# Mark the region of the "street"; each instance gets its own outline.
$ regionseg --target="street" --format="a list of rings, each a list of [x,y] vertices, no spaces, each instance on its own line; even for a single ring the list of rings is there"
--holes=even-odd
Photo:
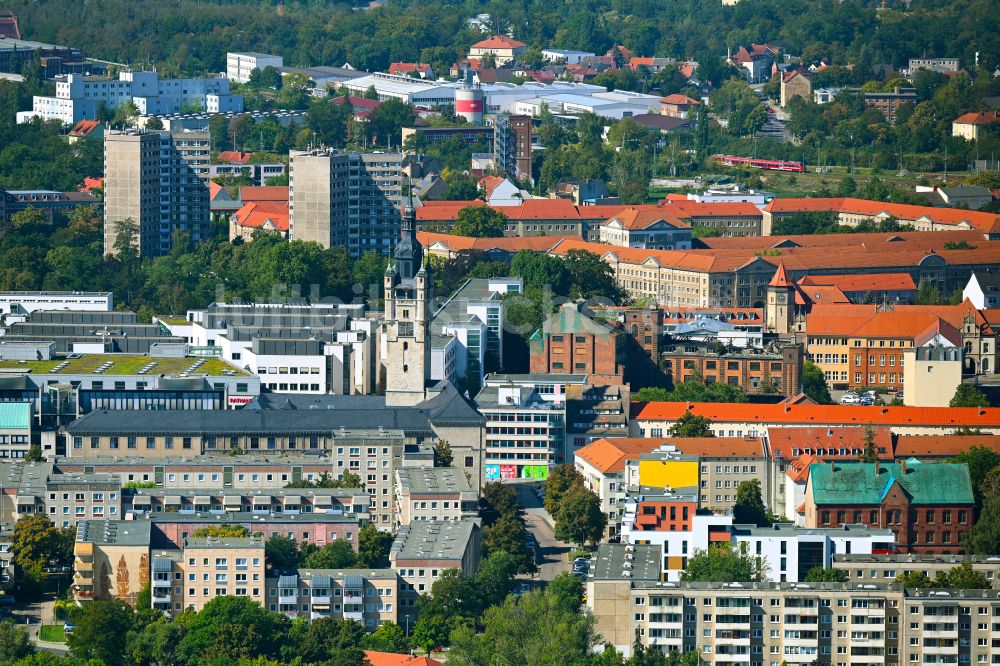
[[[30,641],[35,645],[36,649],[46,652],[62,655],[68,654],[68,647],[64,644],[38,641],[39,630],[42,623],[54,625],[53,612],[54,603],[51,595],[47,595],[45,600],[28,604],[19,604],[12,609],[10,619],[20,626],[26,628]]]
[[[525,519],[528,529],[535,537],[539,545],[538,575],[529,581],[544,584],[552,580],[560,573],[569,571],[570,567],[567,558],[571,546],[555,539],[551,518],[536,494],[537,483],[520,482],[514,484],[518,491],[518,496],[525,509]]]

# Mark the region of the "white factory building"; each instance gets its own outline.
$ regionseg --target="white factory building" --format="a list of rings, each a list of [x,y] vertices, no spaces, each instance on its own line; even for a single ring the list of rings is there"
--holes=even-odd
[[[550,84],[529,81],[521,84],[503,83],[480,84],[478,88],[484,96],[484,113],[494,115],[506,113],[540,116],[542,104],[548,104],[552,112],[569,115],[591,112],[606,118],[617,119],[648,113],[659,113],[659,96],[623,91],[610,92],[603,86],[589,84],[557,81]],[[462,82],[432,81],[382,73],[375,73],[348,81],[343,84],[354,94],[362,95],[373,86],[380,100],[397,99],[424,108],[439,106],[455,106],[457,91],[469,90]]]
[[[29,122],[34,116],[47,120],[57,120],[70,125],[86,119],[96,119],[98,105],[102,102],[111,111],[131,100],[142,115],[163,115],[197,107],[209,113],[239,112],[243,110],[243,96],[230,94],[230,81],[223,77],[188,79],[160,79],[156,72],[140,72],[128,71],[119,73],[118,79],[71,74],[56,78],[56,93],[54,97],[34,96],[32,110],[18,113],[17,122]]]

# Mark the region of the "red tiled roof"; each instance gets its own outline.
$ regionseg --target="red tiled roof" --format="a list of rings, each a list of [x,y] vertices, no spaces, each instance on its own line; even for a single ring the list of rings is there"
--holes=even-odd
[[[236,163],[245,164],[249,162],[252,156],[252,153],[245,153],[238,151],[223,151],[218,154],[218,159],[231,163]]]
[[[675,199],[669,199],[667,205],[679,212],[680,217],[733,217],[742,216],[762,218],[762,211],[752,203],[746,202],[701,202],[685,199],[681,200]]]
[[[474,238],[447,234],[418,231],[417,236],[419,241],[425,248],[429,248],[436,244],[440,244],[452,252],[467,250],[489,251],[496,250],[515,253],[521,250],[531,250],[545,252],[569,237],[559,236],[546,236],[499,238]]]
[[[81,120],[68,132],[68,136],[75,137],[85,137],[95,130],[101,123],[95,120]]]
[[[701,105],[701,102],[697,100],[682,94],[674,93],[660,99],[661,104],[676,105]]]
[[[478,185],[484,192],[487,198],[489,198],[494,190],[500,185],[504,183],[506,179],[499,176],[485,176],[479,181]]]
[[[767,428],[769,454],[773,458],[781,457],[792,458],[796,455],[793,450],[798,449],[801,455],[805,454],[817,456],[819,461],[851,459],[858,459],[857,450],[863,451],[867,427],[859,426],[850,426],[828,427],[816,426],[812,427],[789,427]],[[889,426],[876,426],[871,428],[874,435],[874,443],[880,459],[891,460],[893,456],[892,435]],[[845,454],[840,454],[840,449],[847,449]]]
[[[239,189],[240,200],[244,203],[256,201],[282,201],[287,204],[289,196],[289,186],[241,186]]]
[[[488,49],[514,49],[526,47],[526,44],[503,35],[495,35],[487,39],[473,44],[471,48]]]
[[[430,64],[400,62],[395,62],[390,64],[389,70],[389,74],[395,74],[415,72],[426,74],[430,72]]]
[[[287,232],[289,227],[289,211],[287,202],[274,202],[261,201],[244,204],[234,215],[236,226],[250,228],[263,228],[269,224],[276,230],[282,232]]]
[[[783,262],[779,262],[778,268],[768,285],[774,287],[791,287],[792,285],[788,278],[786,270]]]
[[[814,286],[836,286],[843,292],[892,291],[899,291],[916,290],[916,285],[909,273],[871,273],[862,275],[854,274],[818,275],[805,276],[798,281],[799,287]]]
[[[796,304],[801,305],[821,303],[846,304],[851,303],[850,299],[845,295],[841,289],[835,286],[824,286],[812,286],[798,287],[795,292],[795,300]]]
[[[89,192],[94,189],[100,189],[104,187],[104,178],[102,177],[97,178],[85,177],[83,183],[78,187],[78,191]]]
[[[809,466],[818,461],[815,455],[803,454],[790,462],[785,475],[797,483],[805,483],[808,478]]]
[[[964,223],[981,232],[1000,231],[1000,215],[960,209],[888,203],[852,198],[786,198],[772,200],[763,210],[776,213],[832,211],[870,216],[875,216],[883,213],[895,217],[903,222],[926,218],[937,224],[948,225],[958,225]]]
[[[651,210],[645,210],[639,207],[628,207],[609,219],[605,224],[617,220],[625,230],[638,230],[647,228],[662,221],[676,228],[690,228],[689,224],[675,218],[662,208],[655,208]]]
[[[782,405],[743,403],[711,403],[651,402],[647,403],[633,403],[633,417],[640,421],[676,421],[689,409],[695,416],[703,416],[714,422],[742,422],[758,424],[881,425],[896,426],[967,427],[973,428],[982,427],[1000,428],[1000,408],[972,408],[838,405]]]
[[[422,206],[415,208],[416,218],[418,222],[440,221],[455,221],[459,212],[463,209],[472,206],[485,206],[486,204],[481,200],[475,199],[470,201],[424,201]]]
[[[897,435],[895,454],[898,459],[904,459],[910,457],[951,457],[975,447],[986,447],[1000,454],[1000,436],[996,435]]]
[[[701,240],[707,247],[718,250],[753,249],[766,249],[780,246],[811,247],[834,247],[857,246],[872,250],[885,246],[942,250],[947,242],[965,241],[971,244],[978,244],[984,240],[982,234],[974,230],[955,230],[917,232],[887,232],[762,236],[743,236],[707,238]]]
[[[961,115],[953,121],[956,124],[979,125],[985,125],[1000,122],[1000,112],[994,111],[989,111],[985,112],[972,112]]]
[[[424,656],[418,656],[406,654],[399,654],[364,650],[366,663],[372,666],[445,666],[443,662]]]
[[[685,454],[706,457],[763,457],[763,447],[759,438],[753,437],[673,437],[671,438],[615,438],[598,440],[578,450],[575,455],[586,461],[597,470],[605,474],[623,472],[628,461],[638,459],[641,455],[650,453],[665,445],[672,445]]]
[[[494,206],[494,209],[503,212],[509,219],[516,220],[570,220],[593,219],[588,216],[584,216],[578,207],[574,205],[572,201],[567,199],[525,199],[520,206]]]

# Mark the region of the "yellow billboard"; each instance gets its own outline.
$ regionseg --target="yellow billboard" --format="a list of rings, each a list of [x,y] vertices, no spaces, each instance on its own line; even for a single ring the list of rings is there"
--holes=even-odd
[[[640,485],[658,488],[669,488],[673,489],[699,486],[699,461],[668,460],[639,460],[639,479]]]

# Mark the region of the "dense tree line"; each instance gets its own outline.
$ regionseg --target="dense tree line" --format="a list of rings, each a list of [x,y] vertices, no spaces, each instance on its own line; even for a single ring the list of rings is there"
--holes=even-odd
[[[900,68],[913,55],[958,57],[970,65],[979,51],[981,64],[991,70],[1000,63],[1000,21],[991,0],[955,0],[944,4],[919,0],[880,12],[878,0],[850,0],[834,5],[818,0],[790,3],[772,0],[726,6],[716,3],[641,2],[637,0],[589,0],[583,6],[535,1],[519,3],[428,2],[424,0],[391,3],[363,12],[350,3],[331,3],[302,0],[280,3],[273,0],[184,1],[140,6],[126,0],[111,0],[100,7],[60,0],[40,4],[23,0],[8,2],[29,38],[67,44],[84,49],[90,56],[125,63],[156,62],[164,74],[223,72],[226,52],[252,50],[281,54],[288,66],[339,65],[348,62],[359,69],[384,70],[395,60],[430,62],[436,72],[446,71],[481,34],[465,25],[465,19],[486,11],[494,17],[494,29],[511,31],[514,36],[532,46],[590,50],[603,53],[618,43],[640,55],[670,56],[708,61],[725,53],[727,48],[753,41],[778,43],[809,60],[824,58],[836,64],[857,63],[864,68],[884,62]]]

